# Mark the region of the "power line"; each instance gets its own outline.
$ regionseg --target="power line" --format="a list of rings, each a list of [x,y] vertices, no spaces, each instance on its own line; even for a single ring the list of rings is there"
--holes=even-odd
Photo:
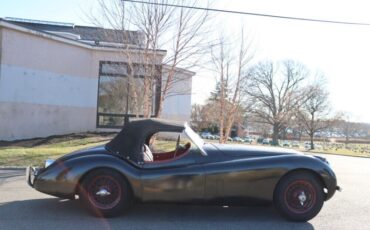
[[[294,20],[305,21],[314,22],[325,23],[338,24],[349,25],[366,26],[370,26],[370,23],[355,22],[341,21],[326,20],[320,19],[306,18],[294,17],[277,15],[265,14],[248,12],[238,11],[226,10],[211,8],[200,7],[192,6],[188,6],[173,4],[153,2],[142,1],[132,0],[120,0],[123,1],[128,2],[145,4],[163,6],[175,7],[182,8],[198,10],[210,11],[217,12],[235,14],[246,15],[262,17],[267,17],[279,19]]]

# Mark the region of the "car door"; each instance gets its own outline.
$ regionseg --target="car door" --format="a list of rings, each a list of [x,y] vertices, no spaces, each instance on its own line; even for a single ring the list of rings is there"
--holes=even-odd
[[[235,149],[226,154],[223,152],[228,150],[224,148],[222,152],[214,146],[209,145],[206,149],[208,156],[204,160],[204,167],[206,176],[205,195],[205,200],[219,200],[224,202],[233,201],[269,200],[272,197],[273,189],[281,173],[281,169],[275,167],[271,167],[276,161],[274,158],[258,157],[251,156],[250,158],[246,157],[247,152],[239,151]]]
[[[200,155],[198,151],[190,150],[190,152],[185,156],[174,161],[169,161],[161,163],[144,163],[141,171],[142,197],[143,201],[156,201],[179,202],[184,202],[200,200],[204,199],[205,180],[204,167],[200,164],[198,159]]]

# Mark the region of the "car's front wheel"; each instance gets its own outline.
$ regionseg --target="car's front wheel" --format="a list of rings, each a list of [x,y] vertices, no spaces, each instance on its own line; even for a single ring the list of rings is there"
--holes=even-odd
[[[282,179],[277,186],[274,196],[274,201],[275,205],[278,210],[283,216],[289,220],[294,221],[307,221],[311,219],[317,215],[321,209],[323,205],[324,201],[324,194],[323,187],[321,183],[316,176],[310,173],[306,172],[298,172],[289,174]]]
[[[106,169],[98,169],[100,170],[95,170],[87,174],[83,179],[79,193],[80,198],[84,206],[94,215],[100,217],[110,217],[118,215],[129,208],[131,201],[131,192],[128,184],[126,180],[117,172],[112,170]]]

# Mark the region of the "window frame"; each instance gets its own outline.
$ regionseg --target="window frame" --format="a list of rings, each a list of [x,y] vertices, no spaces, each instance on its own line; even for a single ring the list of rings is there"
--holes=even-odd
[[[120,77],[128,77],[128,74],[110,73],[103,73],[103,65],[106,64],[121,65],[125,65],[127,69],[127,73],[130,74],[132,70],[131,71],[130,65],[126,62],[104,61],[99,61],[98,83],[97,90],[97,95],[96,118],[96,128],[107,128],[118,129],[122,128],[125,122],[132,118],[137,118],[136,114],[127,113],[127,107],[130,105],[127,104],[125,109],[126,113],[113,113],[99,112],[99,108],[100,100],[99,101],[100,94],[100,90],[101,76]],[[156,117],[158,113],[161,94],[162,69],[162,65],[155,65],[155,67],[159,76],[156,76],[156,79],[158,79],[155,84],[155,90],[152,105],[152,110],[153,109],[151,117]],[[100,116],[123,117],[123,125],[104,125],[99,123]],[[134,75],[134,77],[145,78],[145,76],[141,75]],[[137,66],[144,65],[141,63],[132,63],[132,65],[139,65]],[[140,118],[144,118],[143,113],[138,116]],[[127,93],[130,93],[129,89]]]

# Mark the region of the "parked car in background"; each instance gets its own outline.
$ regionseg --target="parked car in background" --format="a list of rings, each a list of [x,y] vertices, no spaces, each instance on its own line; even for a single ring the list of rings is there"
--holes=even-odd
[[[233,138],[232,137],[232,141],[237,142],[243,142],[245,141],[241,138],[237,136]]]
[[[258,137],[257,139],[257,143],[263,144],[262,143],[265,138],[263,137]]]
[[[285,147],[291,147],[291,143],[288,141],[283,141],[282,146]]]
[[[311,143],[309,142],[305,142],[305,149],[311,149]],[[322,149],[322,145],[318,144],[315,144],[314,142],[314,147],[313,145],[314,149]]]
[[[270,144],[270,139],[263,139],[262,142],[263,145],[267,145]]]
[[[300,143],[298,141],[294,141],[292,144],[292,147],[295,148],[299,148],[300,147]]]
[[[251,144],[253,142],[253,138],[249,137],[245,137],[244,140],[245,143],[247,143]]]
[[[204,139],[212,139],[213,141],[214,137],[211,133],[207,132],[203,132],[202,134],[201,132],[201,137]]]

